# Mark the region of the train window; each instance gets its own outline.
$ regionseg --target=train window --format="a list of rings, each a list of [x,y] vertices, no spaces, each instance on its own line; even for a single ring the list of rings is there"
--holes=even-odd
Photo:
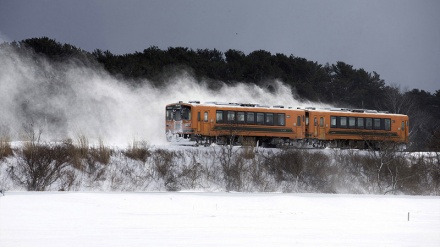
[[[201,121],[201,114],[199,111],[197,114],[197,121]]]
[[[297,116],[297,126],[301,126],[301,116]]]
[[[175,122],[176,121],[181,121],[182,119],[182,115],[180,111],[181,110],[177,110],[173,112]]]
[[[218,123],[222,123],[223,121],[223,111],[216,111],[216,122]]]
[[[364,118],[357,118],[357,128],[362,129],[364,129]]]
[[[405,131],[405,124],[402,120],[401,127],[402,132],[404,129]]]
[[[255,122],[255,113],[251,112],[247,112],[246,117],[246,123],[249,124],[254,124]]]
[[[280,126],[285,126],[285,114],[283,113],[281,114],[277,114],[277,125]]]
[[[204,122],[208,122],[208,112],[204,112]]]
[[[332,128],[336,128],[337,126],[337,117],[335,116],[331,116],[331,126]]]
[[[381,128],[381,123],[380,119],[374,119],[373,126],[374,129],[376,130],[380,130]]]
[[[257,113],[257,115],[256,120],[257,124],[262,125],[264,125],[264,113]]]
[[[191,120],[191,108],[187,106],[182,106],[181,113],[181,118],[184,120]]]
[[[237,112],[237,122],[240,123],[244,123],[245,121],[245,113],[243,112]]]
[[[265,124],[268,125],[274,125],[274,114],[272,113],[266,113]]]
[[[390,131],[391,129],[391,119],[385,119],[385,130]]]
[[[340,117],[340,127],[342,128],[346,128],[347,126],[347,117]]]
[[[172,108],[170,109],[169,110],[167,106],[166,115],[166,120],[173,120],[173,112]]]
[[[320,127],[324,127],[324,119],[322,116],[320,119]]]
[[[356,118],[354,117],[349,117],[348,121],[349,127],[350,128],[355,128],[356,126]]]
[[[373,122],[372,118],[366,118],[366,129],[372,129],[373,123]]]
[[[235,112],[233,111],[228,111],[227,114],[227,121],[230,122],[234,122],[235,120]]]

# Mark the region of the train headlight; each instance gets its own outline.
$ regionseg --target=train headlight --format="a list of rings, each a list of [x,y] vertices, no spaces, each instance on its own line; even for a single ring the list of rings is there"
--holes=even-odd
[[[191,127],[191,123],[185,123],[184,126],[187,127]]]

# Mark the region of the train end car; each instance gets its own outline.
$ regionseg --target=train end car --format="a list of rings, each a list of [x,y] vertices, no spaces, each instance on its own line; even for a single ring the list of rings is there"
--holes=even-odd
[[[326,109],[322,110],[312,109],[306,109],[306,138],[312,141],[316,145],[338,147],[365,148],[378,148],[382,143],[404,144],[408,144],[408,135],[409,121],[407,115],[386,113],[373,110],[353,109]]]
[[[183,139],[188,139],[195,134],[195,130],[193,116],[193,110],[195,102],[184,103],[180,100],[179,102],[166,105],[165,110],[166,114],[165,119],[165,126],[166,124],[165,133],[167,141],[179,141]]]
[[[232,143],[244,144],[245,142],[263,145],[277,145],[292,142],[296,140],[301,140],[305,137],[304,111],[280,106],[274,106],[272,107],[254,104],[210,102],[201,104],[198,100],[187,103],[182,102],[166,105],[166,133],[168,141],[177,140],[185,138],[204,144],[217,143],[221,144]]]

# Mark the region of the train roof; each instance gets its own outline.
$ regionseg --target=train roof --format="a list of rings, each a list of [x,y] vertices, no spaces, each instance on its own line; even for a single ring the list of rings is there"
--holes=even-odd
[[[214,101],[201,103],[200,101],[191,101],[187,102],[179,101],[180,102],[169,104],[170,105],[182,104],[187,105],[193,105],[212,106],[227,107],[248,108],[261,108],[265,109],[269,108],[274,109],[301,109],[298,107],[286,107],[282,105],[275,105],[273,106],[255,103],[248,103],[228,102],[220,102]]]
[[[278,105],[271,106],[255,103],[240,103],[224,102],[220,102],[214,101],[201,103],[200,101],[192,101],[186,102],[180,101],[176,103],[167,104],[170,105],[175,105],[179,104],[190,105],[215,106],[246,108],[280,109],[299,110],[327,112],[354,113],[378,114],[389,115],[399,115],[406,116],[403,114],[390,113],[387,111],[381,111],[366,109],[362,109],[340,108],[328,108],[306,107],[297,107]]]
[[[382,111],[366,109],[361,109],[341,108],[323,108],[306,107],[304,110],[320,112],[326,112],[345,113],[358,113],[373,114],[392,115],[396,115],[407,116],[403,114],[391,113],[387,111]]]

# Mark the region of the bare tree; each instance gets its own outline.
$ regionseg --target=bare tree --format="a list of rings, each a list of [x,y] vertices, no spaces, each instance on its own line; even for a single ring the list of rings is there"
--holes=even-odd
[[[23,148],[17,151],[17,165],[9,167],[9,174],[14,181],[25,186],[28,191],[43,191],[50,187],[55,182],[63,176],[64,169],[69,165],[68,161],[69,161],[68,151],[64,145],[45,145],[34,142],[30,142],[25,144]]]

